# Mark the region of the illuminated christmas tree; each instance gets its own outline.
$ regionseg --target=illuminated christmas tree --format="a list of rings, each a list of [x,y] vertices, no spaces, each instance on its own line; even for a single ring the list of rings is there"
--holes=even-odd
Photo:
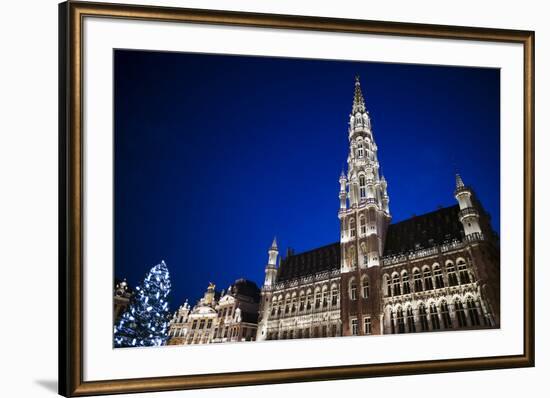
[[[163,346],[168,339],[168,332],[170,315],[168,297],[171,287],[170,277],[167,265],[163,262],[154,266],[146,275],[141,285],[137,287],[128,307],[114,327],[114,347],[120,347]]]

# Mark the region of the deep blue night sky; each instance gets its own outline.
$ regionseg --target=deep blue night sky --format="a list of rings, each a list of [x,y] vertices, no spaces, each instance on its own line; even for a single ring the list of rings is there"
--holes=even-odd
[[[150,267],[165,259],[171,273],[173,289],[171,309],[175,309],[188,297],[193,304],[212,280],[220,291],[241,276],[262,284],[268,249],[275,234],[282,253],[290,246],[299,252],[338,241],[338,177],[348,155],[347,124],[352,104],[355,74],[359,74],[372,123],[381,169],[387,180],[393,222],[457,203],[453,197],[455,168],[462,174],[465,183],[472,186],[493,218],[493,227],[499,233],[500,91],[500,70],[491,69],[213,55],[116,50],[115,56],[115,277],[128,279],[132,287],[139,283]]]

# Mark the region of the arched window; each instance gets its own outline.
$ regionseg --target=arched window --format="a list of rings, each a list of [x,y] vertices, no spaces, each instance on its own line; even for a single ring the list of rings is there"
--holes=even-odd
[[[409,294],[411,291],[410,292],[409,276],[407,271],[403,271],[402,275],[403,289],[403,293],[405,294]]]
[[[411,306],[408,306],[407,309],[406,313],[407,323],[408,332],[411,333],[412,333],[416,332],[416,328],[414,318],[413,311]]]
[[[400,279],[398,274],[394,274],[392,278],[393,291],[393,295],[396,296],[401,295],[400,283]]]
[[[331,305],[335,306],[336,305],[338,304],[339,292],[337,287],[333,287],[331,293]]]
[[[290,304],[291,300],[290,297],[287,296],[286,300],[285,309],[285,314],[288,314],[290,310]]]
[[[361,286],[361,290],[363,291],[363,298],[368,299],[370,294],[369,287],[369,278],[365,277],[362,282],[363,282],[363,286]]]
[[[405,333],[405,325],[404,320],[403,311],[401,307],[400,306],[397,310],[397,327],[398,333]]]
[[[299,311],[303,311],[305,308],[305,294],[302,290],[300,293],[299,300]]]
[[[391,333],[394,334],[396,333],[395,322],[395,315],[393,310],[390,310],[390,321]]]
[[[450,317],[448,305],[446,301],[444,300],[443,299],[440,305],[440,309],[444,328],[447,329],[452,328],[452,321]]]
[[[329,298],[329,292],[327,286],[323,287],[322,296],[322,301],[323,307],[327,307],[328,306]]]
[[[349,221],[349,231],[350,237],[354,237],[356,236],[356,232],[355,219],[353,218],[352,217]]]
[[[321,302],[321,292],[318,290],[316,290],[315,293],[315,307],[316,309],[320,308]]]
[[[387,274],[384,278],[384,282],[386,285],[386,296],[391,296],[391,287],[390,276],[388,275]]]
[[[351,300],[356,300],[357,298],[357,285],[355,281],[356,280],[352,280],[350,284],[350,292],[349,290]]]
[[[417,269],[416,268],[413,272],[413,277],[415,289],[415,292],[419,292],[423,291],[422,277],[419,270]]]
[[[471,282],[470,279],[467,267],[464,261],[460,259],[457,263],[457,266],[459,274],[460,283],[463,284],[467,284]]]
[[[442,271],[439,265],[436,264],[433,268],[434,272],[435,283],[436,289],[439,289],[444,287],[444,284]]]
[[[360,220],[360,234],[363,235],[361,236],[366,235],[367,229],[366,223],[366,219],[364,215],[361,215]]]
[[[454,303],[456,315],[458,320],[459,327],[467,327],[467,323],[466,316],[465,314],[463,305],[461,301],[457,298]]]
[[[277,304],[277,303],[275,298],[272,303],[271,315],[274,316],[276,312]]]
[[[424,304],[422,303],[421,303],[418,308],[420,324],[421,326],[421,330],[424,332],[429,330],[426,308]]]
[[[432,326],[432,330],[439,330],[440,328],[440,323],[437,308],[435,304],[436,303],[432,303],[430,307],[430,315]]]
[[[310,310],[312,306],[312,294],[311,290],[308,290],[306,294],[306,310]]]
[[[360,175],[359,178],[360,196],[361,200],[362,199],[366,198],[366,179],[364,175]]]
[[[454,286],[458,285],[458,281],[456,272],[454,264],[450,261],[446,266],[447,275],[449,286]]]
[[[469,297],[467,301],[467,306],[470,320],[472,325],[475,326],[479,326],[480,324],[480,320],[478,311],[475,303],[472,297]]]
[[[429,268],[425,268],[423,271],[424,285],[425,289],[428,290],[433,290],[433,281],[431,276],[431,272]]]
[[[364,155],[364,146],[362,142],[360,142],[357,146],[357,152],[358,158],[362,158]]]

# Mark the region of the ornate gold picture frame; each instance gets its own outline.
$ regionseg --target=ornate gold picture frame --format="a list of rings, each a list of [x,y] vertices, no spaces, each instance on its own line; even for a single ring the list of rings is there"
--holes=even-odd
[[[534,314],[534,52],[534,31],[525,31],[326,18],[143,6],[74,2],[70,1],[59,5],[59,274],[59,393],[65,396],[76,396],[204,388],[386,376],[522,367],[534,366],[535,341]],[[84,250],[86,236],[83,232],[84,213],[86,204],[83,199],[84,179],[83,160],[84,140],[83,118],[93,116],[83,114],[84,90],[88,89],[83,83],[83,38],[85,34],[83,25],[86,18],[109,18],[123,21],[138,20],[165,23],[194,23],[199,24],[346,33],[486,42],[514,43],[523,46],[523,172],[524,176],[523,197],[524,201],[523,250],[523,353],[518,355],[372,364],[205,374],[88,381],[84,380],[83,318]]]

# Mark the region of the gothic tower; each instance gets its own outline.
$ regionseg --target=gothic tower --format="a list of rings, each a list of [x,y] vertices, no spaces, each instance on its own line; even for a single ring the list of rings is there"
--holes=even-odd
[[[262,288],[261,295],[259,322],[256,339],[259,341],[266,340],[267,336],[267,324],[269,316],[269,309],[271,305],[273,290],[273,288],[276,282],[277,270],[278,247],[276,238],[275,237],[268,251],[268,263],[265,269],[265,275],[264,284]]]
[[[340,187],[340,207],[338,215],[340,224],[342,315],[343,334],[363,334],[364,328],[360,327],[368,316],[374,333],[379,327],[380,302],[378,296],[379,275],[386,234],[391,218],[389,210],[389,198],[387,192],[387,182],[380,172],[380,167],[377,156],[377,148],[373,135],[370,117],[366,109],[359,78],[356,76],[352,111],[349,117],[348,139],[349,143],[349,154],[347,160],[347,176],[343,171],[339,179]]]
[[[382,254],[386,232],[391,218],[389,211],[389,198],[387,192],[387,183],[384,177],[380,175],[380,167],[377,157],[377,147],[374,141],[369,114],[366,109],[359,80],[356,76],[353,105],[349,123],[349,153],[347,161],[348,167],[347,176],[342,173],[339,180],[340,184],[340,210],[338,215],[340,220],[342,258],[341,267],[342,274],[360,268],[379,266]]]
[[[490,217],[481,204],[472,188],[464,184],[458,172],[455,176],[455,190],[454,195],[459,205],[460,210],[458,216],[464,231],[464,240],[469,257],[468,261],[471,262],[474,278],[478,282],[480,293],[485,299],[482,304],[482,314],[490,319],[491,326],[496,327],[500,326],[500,243],[490,224]]]
[[[455,197],[459,204],[460,211],[459,218],[464,228],[464,232],[466,237],[476,236],[482,233],[480,225],[480,215],[473,202],[473,194],[470,188],[464,185],[461,177],[457,172],[456,177],[456,182]]]

